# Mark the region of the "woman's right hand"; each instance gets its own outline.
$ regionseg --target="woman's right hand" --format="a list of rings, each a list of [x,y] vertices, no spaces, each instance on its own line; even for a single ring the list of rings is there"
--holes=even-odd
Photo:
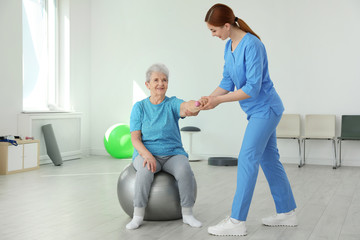
[[[153,155],[150,155],[144,158],[143,167],[145,167],[147,165],[148,170],[154,173],[156,170],[156,161]]]

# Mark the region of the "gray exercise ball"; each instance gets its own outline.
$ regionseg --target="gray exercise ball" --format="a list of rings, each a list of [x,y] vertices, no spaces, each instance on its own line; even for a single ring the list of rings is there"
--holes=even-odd
[[[148,204],[145,210],[144,220],[152,220],[157,221],[161,220],[165,221],[170,220],[176,220],[182,218],[181,210],[180,199],[177,181],[175,179],[172,175],[162,171],[155,174],[153,183],[150,192]],[[134,211],[133,203],[135,188],[136,171],[131,163],[121,172],[118,180],[117,189],[117,193],[120,204],[123,210],[131,217],[133,217],[133,209]],[[195,180],[195,199],[197,192],[197,186]]]

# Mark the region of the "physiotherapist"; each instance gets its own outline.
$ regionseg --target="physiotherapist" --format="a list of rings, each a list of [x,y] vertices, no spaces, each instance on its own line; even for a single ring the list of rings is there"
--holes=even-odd
[[[232,206],[231,216],[214,226],[208,227],[208,232],[213,235],[226,236],[242,236],[247,234],[245,223],[254,191],[260,164],[269,184],[276,208],[276,215],[261,220],[263,224],[269,226],[297,226],[298,222],[295,213],[296,204],[293,195],[292,190],[283,166],[279,160],[279,155],[277,145],[276,128],[282,116],[284,109],[282,101],[275,89],[272,81],[269,76],[267,54],[264,46],[260,39],[243,20],[236,17],[230,7],[222,4],[215,4],[208,11],[205,18],[206,25],[213,35],[223,40],[230,39],[226,42],[224,56],[225,62],[223,72],[223,77],[218,87],[212,92],[210,96],[202,97],[203,105],[200,110],[210,110],[222,103],[239,101],[241,107],[247,115],[248,122],[238,159],[237,178],[237,186]]]

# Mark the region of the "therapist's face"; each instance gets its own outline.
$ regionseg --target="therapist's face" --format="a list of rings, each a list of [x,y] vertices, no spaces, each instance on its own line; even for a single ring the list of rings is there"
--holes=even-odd
[[[224,40],[228,38],[230,34],[230,24],[226,23],[225,25],[221,27],[217,27],[212,25],[208,23],[207,22],[207,26],[210,31],[211,31],[213,37],[214,36],[220,38],[222,40]]]

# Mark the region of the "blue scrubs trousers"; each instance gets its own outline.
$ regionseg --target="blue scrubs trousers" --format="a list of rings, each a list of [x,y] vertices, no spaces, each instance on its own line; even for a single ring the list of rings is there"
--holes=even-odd
[[[277,116],[271,109],[269,118],[264,118],[250,117],[248,123],[238,159],[237,180],[237,187],[233,202],[231,217],[241,221],[246,221],[257,178],[260,164],[263,171],[269,184],[270,188],[275,204],[277,213],[286,213],[296,208],[296,204],[293,195],[290,184],[282,164],[279,160],[279,155],[277,146],[276,129],[282,115]]]

